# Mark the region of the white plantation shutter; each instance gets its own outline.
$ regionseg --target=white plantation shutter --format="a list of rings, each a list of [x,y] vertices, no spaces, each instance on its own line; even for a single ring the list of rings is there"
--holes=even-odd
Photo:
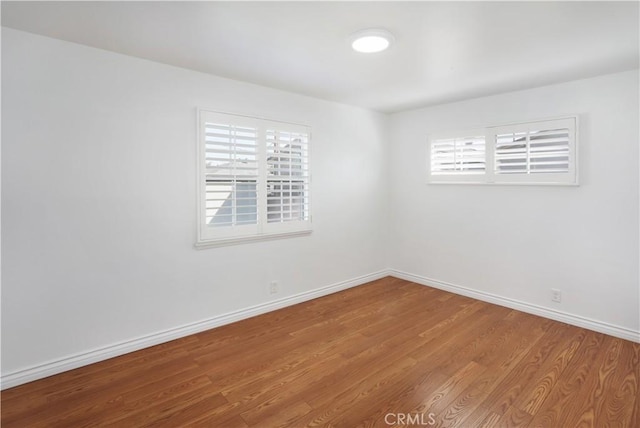
[[[240,240],[252,240],[267,236],[304,233],[310,231],[310,183],[309,154],[310,132],[308,127],[242,116],[200,110],[199,175],[200,197],[197,247]]]
[[[453,182],[483,182],[486,171],[486,139],[484,129],[474,131],[458,132],[443,134],[431,135],[428,141],[428,165],[429,169],[428,178],[429,182],[438,182],[442,183]]]
[[[494,154],[495,164],[495,174],[522,173],[528,171],[528,154],[527,133],[523,132],[517,132],[515,133],[505,133],[496,135],[495,156]]]
[[[513,183],[538,183],[577,184],[576,163],[577,154],[576,145],[576,118],[571,118],[560,119],[519,124],[490,128],[491,141],[495,143],[493,153],[494,159],[493,178],[496,182]]]
[[[568,173],[570,168],[570,148],[569,129],[562,129],[509,133],[496,135],[495,162],[495,174],[532,173]]]
[[[431,175],[457,175],[484,174],[485,170],[485,135],[479,135],[477,136],[437,139],[432,140],[431,147]]]
[[[277,223],[295,221],[305,221],[309,219],[309,177],[308,150],[309,136],[305,133],[274,130],[267,130],[266,137],[267,166],[268,170],[267,185],[267,223]]]
[[[251,127],[205,122],[205,223],[210,226],[219,227],[224,227],[257,224],[257,197],[258,163],[258,150],[257,129]]]
[[[529,131],[529,169],[530,173],[565,173],[569,172],[571,166],[570,157],[571,150],[569,129],[566,128],[562,129],[557,129],[534,131]]]

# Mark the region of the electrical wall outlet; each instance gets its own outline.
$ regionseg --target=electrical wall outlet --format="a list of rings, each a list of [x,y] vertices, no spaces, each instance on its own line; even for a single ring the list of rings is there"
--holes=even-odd
[[[551,299],[552,301],[557,303],[561,303],[562,298],[562,294],[561,290],[557,289],[551,289]]]
[[[269,284],[269,294],[277,294],[279,291],[279,285],[278,281],[271,281]]]

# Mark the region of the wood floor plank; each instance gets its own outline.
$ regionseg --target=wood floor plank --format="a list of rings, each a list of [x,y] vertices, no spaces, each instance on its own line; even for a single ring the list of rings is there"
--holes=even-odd
[[[621,346],[619,350],[614,372],[609,386],[602,395],[602,403],[595,416],[595,426],[614,426],[618,424],[631,427],[640,427],[640,403],[638,391],[638,386],[640,378],[640,344],[635,344],[619,339],[614,339],[620,341]]]
[[[172,365],[176,359],[189,357],[188,351],[178,348],[171,344],[165,344],[150,348],[148,355],[142,351],[138,351],[119,358],[112,359],[43,379],[32,385],[32,383],[12,388],[9,397],[3,400],[3,404],[11,408],[18,407],[12,403],[23,403],[38,399],[42,397],[47,397],[47,402],[52,402],[58,397],[66,398],[78,394],[83,394],[92,389],[100,388],[106,385],[116,383],[121,379],[127,377],[132,373],[157,367],[159,371],[163,370],[165,365]]]
[[[188,426],[193,422],[200,419],[203,415],[218,407],[227,403],[225,399],[221,394],[217,393],[212,395],[206,394],[202,397],[190,401],[188,405],[183,407],[179,408],[172,412],[165,412],[166,414],[159,418],[156,416],[143,425],[148,426],[170,425],[178,427],[183,427]],[[127,426],[135,426],[126,418],[122,422]]]
[[[367,407],[353,409],[343,413],[338,420],[346,426],[355,427],[371,427],[380,425],[387,414],[406,414],[419,405],[425,397],[433,394],[437,388],[448,380],[447,376],[435,370],[424,369],[419,361],[414,368],[419,372],[412,371],[408,373],[409,378],[403,377],[399,379],[393,387],[385,389],[386,394],[381,395],[378,401]]]
[[[592,367],[590,373],[585,379],[576,399],[576,403],[575,410],[566,420],[567,425],[574,426],[595,426],[595,414],[601,414],[603,410],[604,399],[613,379],[612,378],[618,361],[620,349],[622,344],[621,340],[615,338],[604,336],[604,341],[602,349]]]
[[[210,428],[214,427],[235,428],[246,428],[250,427],[246,423],[241,417],[242,416],[237,415],[223,420],[218,419],[214,417],[212,418],[204,417],[200,420],[192,422],[189,426],[193,428]]]
[[[442,412],[446,411],[458,396],[463,391],[479,376],[487,370],[484,366],[478,364],[472,361],[451,376],[431,394],[427,396],[425,400],[408,413],[422,413],[420,414],[431,413],[437,415]]]
[[[299,427],[308,426],[359,427],[415,426],[414,422],[434,419],[434,427],[530,427],[606,426],[628,428],[640,428],[640,345],[395,278],[385,278],[354,288],[139,351],[3,391],[1,421],[2,427],[93,427],[98,426],[135,427]],[[399,416],[388,425],[389,415]]]
[[[215,384],[222,387],[223,394],[230,400],[237,401],[249,395],[254,395],[259,391],[264,391],[268,385],[276,384],[283,385],[292,379],[307,375],[310,370],[321,372],[335,369],[343,359],[341,353],[347,342],[351,343],[358,342],[357,334],[355,334],[317,344],[312,348],[307,348],[305,352],[286,354],[265,364],[255,365],[260,369],[254,371],[246,370],[239,373],[230,375],[228,379],[224,378]]]
[[[515,366],[511,367],[503,381],[485,398],[483,405],[485,411],[503,415],[514,402],[523,392],[535,386],[534,380],[541,375],[540,367],[548,361],[553,361],[562,350],[572,346],[566,344],[566,335],[570,328],[563,324],[557,324],[539,338],[531,348],[522,350],[522,354],[516,354],[522,357]],[[582,338],[578,336],[577,342],[581,344]],[[499,367],[493,367],[495,371]]]
[[[145,407],[125,413],[121,413],[114,418],[109,420],[108,423],[117,426],[129,426],[133,427],[152,426],[181,426],[181,422],[186,422],[192,418],[197,419],[201,414],[229,403],[218,391],[211,392],[206,386],[180,396],[180,399],[161,403],[155,403]],[[106,421],[100,421],[102,425]]]
[[[512,406],[533,415],[537,413],[556,385],[560,377],[571,361],[582,342],[578,340],[582,337],[577,335],[574,341],[570,342],[570,346],[563,348],[559,353],[543,362],[537,371],[537,375],[528,384],[524,389],[523,393],[512,403]]]
[[[285,377],[276,379],[273,378],[266,382],[261,382],[257,385],[249,384],[246,389],[235,391],[225,396],[230,401],[229,411],[245,413],[243,420],[253,417],[251,411],[259,414],[265,411],[269,413],[271,409],[280,407],[285,408],[291,403],[297,402],[305,389],[311,384],[320,384],[319,378],[324,369],[330,371],[332,366],[341,364],[343,359],[338,355],[333,355],[331,359],[323,360],[321,366],[313,366],[294,371]]]
[[[100,421],[102,425],[107,425],[116,420],[120,419],[122,415],[135,413],[142,409],[154,406],[160,406],[164,403],[169,403],[173,401],[179,401],[181,396],[195,390],[204,390],[209,388],[211,384],[207,376],[202,375],[189,379],[181,379],[177,384],[175,377],[166,385],[158,384],[154,390],[141,389],[115,396],[117,407],[99,401],[97,406],[91,407],[83,407],[63,420],[58,418],[57,422],[64,422],[65,426],[82,427],[96,426],[96,421]]]
[[[486,415],[476,426],[479,428],[490,428],[500,426],[499,421],[503,415],[494,412],[490,412],[486,414]]]
[[[470,383],[468,387],[459,394],[446,410],[435,416],[437,422],[437,426],[441,427],[450,426],[474,426],[478,423],[478,419],[486,417],[487,413],[485,406],[488,397],[497,390],[507,377],[512,369],[518,365],[527,355],[524,351],[519,353],[503,354],[504,358],[499,362],[494,362],[495,366],[489,367],[480,375]],[[521,350],[527,350],[531,349],[535,342],[529,342],[529,346]],[[533,333],[540,333],[533,330]]]
[[[249,425],[255,425],[267,427],[290,426],[298,419],[307,415],[313,410],[309,404],[303,401],[290,404],[283,408],[281,407],[277,407],[273,408],[268,411],[260,413],[254,423]],[[243,420],[248,421],[256,417],[256,414],[241,414]]]
[[[339,389],[340,393],[335,393],[329,384],[326,392],[321,398],[323,400],[315,404],[310,403],[314,409],[312,412],[302,418],[293,421],[294,426],[311,426],[341,425],[338,416],[351,408],[362,400],[365,400],[378,390],[385,387],[394,377],[400,376],[416,364],[416,361],[408,357],[404,357],[376,371],[373,376],[368,376],[363,378],[359,382],[351,384],[349,387]]]
[[[7,415],[2,425],[11,424],[14,420],[19,421],[19,425],[34,426],[39,423],[63,423],[67,418],[76,417],[80,411],[93,413],[98,412],[104,407],[112,407],[121,401],[119,396],[121,392],[130,390],[164,377],[168,374],[180,374],[198,367],[191,360],[183,356],[177,359],[136,371],[126,371],[106,377],[94,377],[94,383],[86,383],[77,389],[51,393],[47,395],[47,399],[45,404],[25,412]]]
[[[601,354],[603,344],[605,340],[605,336],[599,333],[587,332],[586,337],[572,358],[576,364],[567,364],[559,375],[557,381],[544,386],[546,388],[535,402],[535,406],[528,413],[535,415],[530,425],[536,427],[561,426],[566,426],[567,422],[574,414],[581,403],[573,398],[581,392],[595,362]]]
[[[494,426],[509,428],[525,427],[529,425],[533,416],[526,412],[518,409],[512,406],[508,408],[506,412],[497,420]]]
[[[481,358],[474,359],[474,361],[487,363],[489,372],[505,374],[496,378],[495,382],[491,383],[481,396],[482,403],[474,403],[475,410],[471,407],[464,408],[464,414],[459,414],[455,422],[469,426],[483,426],[495,418],[499,419],[511,407],[509,403],[513,401],[520,389],[508,388],[518,376],[522,376],[527,368],[531,367],[530,362],[539,356],[530,352],[537,347],[544,336],[550,323],[538,322],[538,326],[531,328],[528,323],[518,324],[525,330],[517,330],[521,333],[517,337],[506,343],[508,351],[500,353],[499,357],[489,359]],[[490,415],[498,415],[493,417]]]

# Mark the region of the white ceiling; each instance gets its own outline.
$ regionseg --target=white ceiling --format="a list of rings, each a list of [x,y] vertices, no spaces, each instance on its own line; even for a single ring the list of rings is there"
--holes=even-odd
[[[639,64],[639,2],[10,2],[2,1],[2,25],[9,27],[226,77],[387,112],[521,89],[637,68]],[[347,38],[355,31],[370,27],[383,27],[394,33],[396,41],[390,50],[376,54],[358,54],[350,50]]]

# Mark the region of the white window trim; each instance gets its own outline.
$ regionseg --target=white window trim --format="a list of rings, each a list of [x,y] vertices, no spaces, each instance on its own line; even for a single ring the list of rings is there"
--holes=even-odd
[[[196,203],[197,221],[197,235],[194,247],[200,249],[231,245],[243,243],[308,235],[312,233],[312,204],[311,197],[313,193],[312,186],[312,143],[307,146],[308,160],[308,175],[309,191],[307,197],[309,206],[308,211],[309,215],[307,221],[301,221],[278,223],[268,223],[265,217],[258,216],[257,224],[219,228],[212,232],[206,228],[204,221],[205,217],[204,188],[206,149],[203,129],[206,116],[215,115],[235,116],[238,122],[232,124],[250,125],[257,127],[259,136],[258,155],[259,172],[257,182],[266,185],[268,176],[267,167],[266,128],[291,132],[306,133],[311,142],[311,128],[307,125],[257,117],[222,111],[198,108],[197,113],[197,179],[197,199]],[[267,206],[266,197],[262,198],[258,197],[258,211],[267,213]]]
[[[575,114],[566,116],[540,119],[524,122],[514,122],[506,124],[488,126],[480,129],[476,128],[468,131],[446,132],[431,133],[427,138],[426,153],[427,162],[426,179],[427,184],[470,184],[479,185],[556,186],[579,186],[579,117]],[[563,174],[514,174],[502,175],[494,173],[495,165],[494,155],[495,149],[495,137],[500,129],[527,129],[540,123],[563,122],[573,119],[573,124],[569,126],[571,131],[570,136],[570,172]],[[431,175],[431,148],[433,140],[457,137],[460,138],[472,135],[479,135],[478,132],[485,135],[486,153],[485,166],[486,164],[485,174],[471,175]]]

